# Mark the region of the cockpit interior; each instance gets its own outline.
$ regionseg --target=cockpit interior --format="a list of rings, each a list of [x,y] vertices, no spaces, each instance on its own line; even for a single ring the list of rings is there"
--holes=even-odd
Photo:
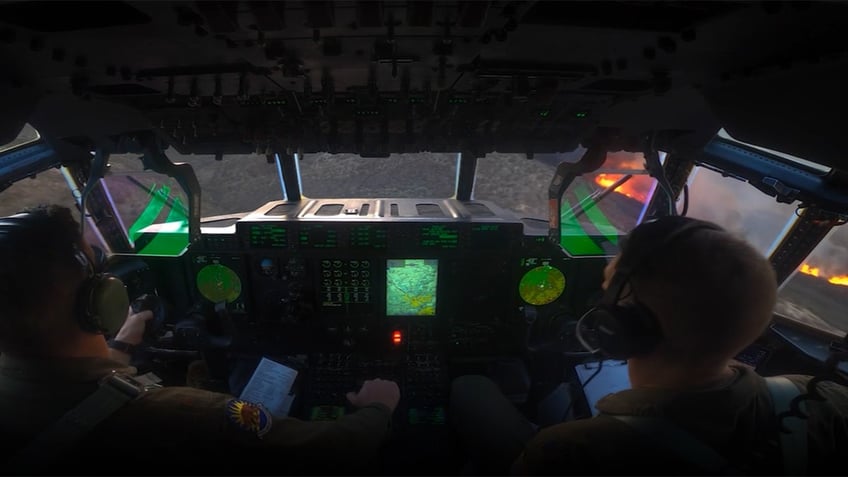
[[[773,323],[764,335],[736,358],[764,375],[790,372],[845,375],[848,365],[827,361],[832,352],[848,352],[848,162],[844,149],[848,44],[844,39],[845,2],[273,1],[54,2],[33,0],[0,2],[0,216],[48,201],[80,210],[86,239],[103,252],[104,266],[124,281],[132,299],[156,312],[134,364],[170,385],[192,384],[240,396],[263,358],[298,371],[276,413],[308,420],[332,420],[351,411],[344,394],[374,376],[398,382],[402,397],[378,473],[395,474],[457,474],[464,459],[448,427],[450,380],[465,373],[489,375],[526,415],[542,424],[592,416],[597,398],[627,387],[626,363],[606,359],[601,366],[575,335],[576,322],[599,299],[604,268],[632,227],[654,216],[688,215],[713,221],[750,240],[773,264],[781,286]],[[188,376],[190,362],[206,364],[202,378]]]

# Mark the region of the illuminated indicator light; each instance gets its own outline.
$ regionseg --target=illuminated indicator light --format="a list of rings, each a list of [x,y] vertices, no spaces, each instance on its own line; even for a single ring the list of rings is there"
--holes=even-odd
[[[579,118],[583,118],[587,117],[587,113],[585,112],[577,112],[575,115],[575,117]]]
[[[402,335],[401,331],[397,330],[394,330],[392,334],[392,341],[394,345],[400,345],[402,342]]]
[[[539,116],[545,118],[546,118],[550,116],[550,110],[544,110],[539,112]]]

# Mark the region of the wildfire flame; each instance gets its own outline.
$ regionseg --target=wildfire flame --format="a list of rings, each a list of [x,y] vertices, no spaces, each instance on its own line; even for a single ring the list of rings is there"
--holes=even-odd
[[[640,201],[645,203],[650,187],[650,181],[645,181],[646,176],[633,176],[627,181],[615,189],[615,192]],[[602,187],[607,188],[613,185],[617,181],[621,179],[625,175],[617,174],[602,174],[595,176],[595,182]]]
[[[799,268],[799,272],[816,277],[821,277],[821,269],[818,267],[814,267],[804,262]],[[828,282],[832,284],[837,285],[848,286],[848,275],[835,275],[827,278]]]
[[[634,175],[628,180],[613,191],[644,203],[647,201],[649,193],[653,184],[653,180],[650,176],[644,175],[644,165],[645,161],[643,153],[633,153],[621,151],[608,153],[603,167],[609,170],[632,170]],[[602,173],[597,175],[594,179],[595,183],[606,189],[625,176],[622,174],[606,174]]]
[[[820,276],[820,269],[817,267],[812,267],[808,264],[804,263],[805,264],[802,264],[799,270],[802,273],[818,277]]]

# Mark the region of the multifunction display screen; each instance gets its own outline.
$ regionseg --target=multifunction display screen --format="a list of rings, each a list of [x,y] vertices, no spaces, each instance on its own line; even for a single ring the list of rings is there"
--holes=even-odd
[[[386,274],[386,316],[434,316],[436,312],[437,296],[438,259],[391,259],[387,261]]]

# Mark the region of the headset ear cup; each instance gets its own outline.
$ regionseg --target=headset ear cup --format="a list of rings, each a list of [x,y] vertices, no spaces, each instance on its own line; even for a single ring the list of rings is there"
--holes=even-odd
[[[126,288],[120,279],[112,275],[104,274],[92,278],[83,288],[82,302],[86,305],[80,316],[80,325],[82,329],[91,332],[101,332],[107,334],[112,334],[119,330],[126,318],[129,307],[129,300]]]
[[[620,307],[606,307],[600,308],[594,313],[596,334],[599,348],[606,356],[615,359],[625,359],[629,357],[629,353],[630,343],[628,343],[628,336],[624,331],[621,324],[621,320],[616,314],[621,312],[615,309]]]
[[[658,324],[650,311],[639,303],[626,306],[603,307],[596,315],[597,338],[601,351],[613,359],[626,359],[645,354],[653,350],[660,341],[661,333]]]

